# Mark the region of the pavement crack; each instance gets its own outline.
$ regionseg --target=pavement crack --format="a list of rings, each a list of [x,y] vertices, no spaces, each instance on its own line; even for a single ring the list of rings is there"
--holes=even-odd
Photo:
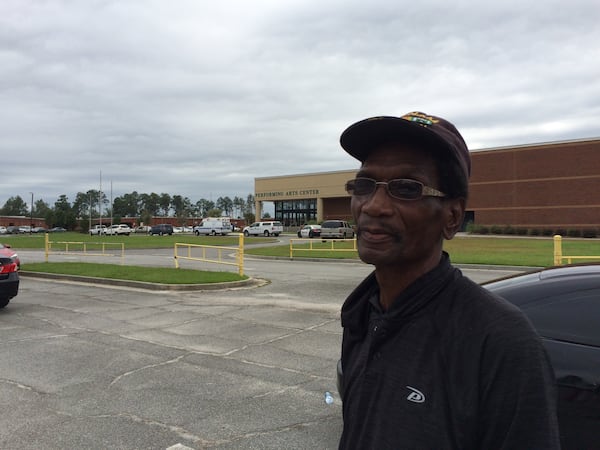
[[[109,383],[109,387],[112,386],[118,382],[123,378],[138,372],[146,370],[157,367],[159,367],[176,363],[183,359],[186,355],[184,354],[172,359],[158,363],[146,365],[147,366],[140,367],[124,373],[117,376]]]
[[[223,354],[223,356],[230,356],[234,354],[252,347],[261,346],[279,341],[284,339],[302,334],[306,332],[313,331],[334,321],[338,319],[332,319],[308,327],[290,332],[264,341],[246,344],[238,348],[233,349]]]
[[[47,393],[39,390],[35,388],[32,386],[25,385],[21,383],[17,382],[13,380],[0,378],[0,383],[3,383],[14,386],[20,389],[28,391],[38,395],[46,395]]]

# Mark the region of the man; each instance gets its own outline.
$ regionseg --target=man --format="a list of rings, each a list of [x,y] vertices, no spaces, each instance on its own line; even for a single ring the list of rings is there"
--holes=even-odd
[[[342,309],[343,340],[341,385],[344,425],[339,449],[559,449],[553,372],[539,338],[523,314],[513,306],[478,286],[450,264],[449,257],[443,250],[443,239],[451,239],[460,228],[464,217],[471,163],[467,146],[456,128],[444,119],[414,111],[402,117],[377,117],[357,122],[344,131],[341,137],[341,147],[362,163],[357,177],[347,183],[346,189],[352,195],[351,210],[356,223],[359,255],[364,262],[374,265],[375,271],[362,282],[346,300]]]

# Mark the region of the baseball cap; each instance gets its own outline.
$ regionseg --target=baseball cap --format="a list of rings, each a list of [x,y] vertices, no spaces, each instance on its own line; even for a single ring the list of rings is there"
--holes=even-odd
[[[379,146],[390,142],[408,140],[413,143],[421,141],[425,144],[432,144],[439,154],[445,152],[449,157],[454,158],[462,169],[466,179],[470,177],[471,163],[469,151],[464,140],[454,125],[442,118],[416,111],[408,113],[400,117],[388,116],[381,116],[368,118],[355,123],[347,128],[340,137],[340,142],[345,151],[363,163],[371,152]]]

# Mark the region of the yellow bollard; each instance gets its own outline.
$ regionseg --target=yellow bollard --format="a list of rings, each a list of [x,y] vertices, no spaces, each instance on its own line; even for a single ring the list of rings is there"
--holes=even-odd
[[[554,241],[554,266],[558,266],[562,265],[562,239],[561,235],[554,235],[553,239]]]
[[[244,234],[240,232],[239,236],[239,240],[238,259],[239,275],[242,276],[244,275]]]

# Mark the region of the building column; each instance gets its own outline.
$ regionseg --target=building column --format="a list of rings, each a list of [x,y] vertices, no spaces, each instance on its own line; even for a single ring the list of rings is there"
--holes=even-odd
[[[256,213],[255,221],[260,221],[262,217],[262,201],[256,200],[255,201],[255,215]]]
[[[321,197],[317,197],[317,222],[319,223],[323,221],[323,215],[324,217],[323,210],[323,200]]]

